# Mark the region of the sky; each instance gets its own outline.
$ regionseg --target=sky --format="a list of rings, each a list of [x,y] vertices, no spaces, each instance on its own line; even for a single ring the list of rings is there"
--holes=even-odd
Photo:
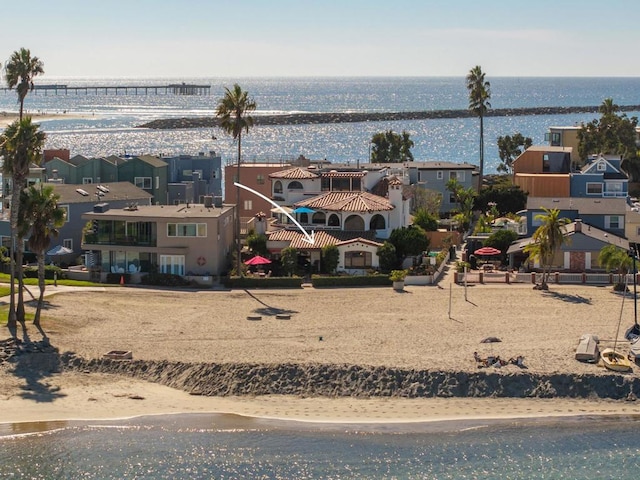
[[[640,76],[637,45],[640,28],[640,2],[636,0],[509,0],[314,0],[30,0],[23,2],[5,0],[0,11],[0,59],[6,61],[13,52],[24,46],[44,62],[46,77],[143,78],[341,76],[464,76],[477,64],[490,76]]]

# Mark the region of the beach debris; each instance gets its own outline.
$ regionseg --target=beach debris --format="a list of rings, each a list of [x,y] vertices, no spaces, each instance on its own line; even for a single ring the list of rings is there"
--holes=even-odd
[[[479,356],[478,352],[474,352],[474,357],[475,361],[479,363],[478,368],[485,368],[490,367],[499,368],[503,366],[510,365],[515,365],[521,368],[527,368],[524,364],[524,357],[520,355],[514,358],[513,357],[506,360],[500,358],[500,356],[493,356],[493,355],[483,358]]]
[[[487,337],[480,341],[482,342],[479,343],[497,343],[502,341],[499,338],[495,337]]]
[[[113,350],[104,354],[103,357],[106,358],[118,360],[131,360],[132,358],[132,353],[131,351],[121,350]]]

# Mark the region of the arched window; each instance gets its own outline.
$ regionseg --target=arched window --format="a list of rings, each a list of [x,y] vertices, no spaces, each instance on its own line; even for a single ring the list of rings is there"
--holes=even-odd
[[[274,193],[282,193],[283,191],[282,182],[278,180],[274,184]]]
[[[339,227],[340,225],[340,220],[337,214],[331,214],[328,220],[328,226]]]
[[[293,181],[288,184],[288,189],[291,190],[299,190],[303,189],[303,185],[298,181]]]
[[[365,226],[363,218],[358,215],[350,215],[345,221],[344,226],[344,230],[361,231],[365,231]]]
[[[300,222],[305,224],[308,223],[308,213],[301,213],[300,216]]]
[[[386,224],[385,220],[383,216],[379,214],[375,214],[371,219],[370,224],[370,230],[382,230],[386,228]]]
[[[312,218],[312,223],[318,225],[324,225],[326,221],[326,217],[324,213],[322,212],[315,212]]]

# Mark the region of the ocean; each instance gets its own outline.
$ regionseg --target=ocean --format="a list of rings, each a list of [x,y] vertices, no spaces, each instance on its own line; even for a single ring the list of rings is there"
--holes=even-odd
[[[556,419],[447,422],[437,423],[357,425],[314,424],[255,419],[228,415],[199,414],[140,418],[116,422],[49,422],[48,431],[32,434],[22,433],[20,428],[0,430],[6,436],[0,436],[0,478],[23,479],[297,479],[599,479],[604,478],[637,479],[640,465],[640,419],[636,417],[574,418]]]
[[[154,131],[134,127],[157,118],[213,116],[218,99],[222,97],[225,88],[236,82],[254,98],[258,107],[254,115],[305,112],[369,112],[467,109],[468,95],[463,77],[427,78],[368,78],[186,78],[179,81],[212,86],[210,95],[201,96],[100,94],[45,94],[41,91],[30,92],[26,101],[26,109],[37,117],[38,112],[69,114],[69,118],[41,122],[42,129],[48,133],[47,148],[68,148],[72,153],[89,157],[116,154],[195,154],[212,150],[221,154],[225,163],[234,162],[236,153],[234,141],[218,129]],[[289,160],[302,155],[312,159],[325,159],[338,163],[365,163],[369,157],[370,140],[375,133],[388,130],[409,132],[416,146],[412,149],[416,161],[444,161],[477,163],[479,156],[479,122],[477,118],[282,126],[256,126],[243,136],[243,154],[246,161]],[[599,105],[609,96],[619,105],[640,105],[640,78],[552,78],[486,77],[491,83],[492,96],[490,102],[493,108],[509,108]],[[485,119],[485,167],[487,173],[495,173],[500,162],[496,143],[498,137],[519,132],[531,138],[535,144],[542,144],[549,126],[580,124],[600,117],[597,113],[585,114],[490,117]],[[67,79],[42,77],[38,83],[75,86],[124,85],[166,85],[178,82],[176,78]],[[0,91],[0,111],[17,111],[16,93]],[[627,112],[629,116],[639,116],[640,112]],[[84,115],[81,119],[70,118],[75,114]]]
[[[16,424],[0,425],[0,478],[23,479],[106,479],[115,478],[164,479],[182,478],[197,479],[309,479],[436,478],[440,479],[637,478],[640,465],[640,419],[629,417],[585,417],[492,422],[447,422],[406,425],[335,425],[280,422],[221,415],[156,416],[116,422],[51,422],[34,427],[39,433],[24,433],[34,426]],[[72,155],[95,156],[117,154],[194,154],[215,149],[227,163],[235,160],[235,147],[231,139],[217,129],[151,131],[135,127],[156,118],[212,116],[224,87],[237,82],[254,97],[259,107],[255,115],[296,112],[368,112],[466,109],[467,95],[464,78],[298,78],[182,79],[178,81],[212,85],[210,96],[136,95],[48,95],[33,92],[27,98],[26,109],[33,114],[66,112],[69,117],[40,122],[47,135],[47,148],[68,148]],[[371,137],[378,132],[407,130],[416,144],[413,151],[417,161],[477,162],[479,126],[476,118],[313,125],[255,127],[242,139],[245,160],[287,160],[301,156],[343,163],[366,162]],[[609,96],[619,105],[640,105],[640,78],[490,78],[493,108],[508,108],[599,105]],[[495,172],[499,162],[496,144],[497,136],[519,132],[541,145],[549,125],[572,125],[598,118],[598,113],[485,118],[486,173]],[[177,79],[42,79],[39,83],[77,85],[167,85]],[[17,112],[16,92],[0,93],[0,111]]]

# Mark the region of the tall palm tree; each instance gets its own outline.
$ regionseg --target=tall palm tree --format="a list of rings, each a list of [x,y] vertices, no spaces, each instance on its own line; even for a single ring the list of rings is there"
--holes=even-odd
[[[237,175],[236,182],[240,184],[241,158],[241,149],[242,131],[248,133],[251,126],[253,126],[253,118],[248,114],[256,110],[257,106],[255,102],[238,84],[234,84],[233,89],[225,88],[225,95],[219,100],[216,112],[216,117],[218,117],[220,126],[227,134],[232,135],[233,139],[237,141]],[[241,230],[240,225],[240,187],[236,187],[236,226],[237,256],[237,267],[236,271],[237,275],[241,275],[241,247],[240,234]]]
[[[491,98],[490,83],[485,80],[485,74],[479,65],[471,69],[466,78],[466,85],[469,92],[469,109],[475,116],[479,117],[480,122],[479,165],[479,176],[478,193],[483,186],[484,168],[484,134],[483,119],[486,113],[491,106],[488,100]]]
[[[58,237],[58,230],[65,222],[65,211],[58,206],[59,195],[55,194],[52,186],[40,186],[31,186],[27,189],[22,191],[21,200],[21,208],[23,212],[21,218],[23,225],[22,233],[26,234],[25,230],[30,231],[28,242],[30,250],[36,253],[38,266],[38,274],[39,296],[33,323],[36,327],[40,327],[40,315],[43,303],[45,288],[45,252],[49,245],[52,237]]]
[[[540,261],[543,271],[541,289],[548,290],[548,279],[550,274],[552,262],[556,252],[565,242],[564,232],[563,226],[570,222],[568,218],[560,218],[560,209],[549,209],[542,207],[544,213],[536,215],[534,218],[542,223],[532,236],[534,242],[525,247],[524,252],[529,254],[529,257]]]
[[[14,52],[6,63],[4,68],[6,82],[9,89],[16,87],[18,95],[18,100],[20,104],[19,117],[22,121],[23,115],[24,101],[29,91],[34,90],[34,84],[33,79],[38,75],[44,73],[43,69],[44,65],[36,56],[32,57],[29,49],[22,48]]]
[[[32,163],[39,164],[41,160],[41,152],[45,142],[46,134],[39,130],[39,124],[32,124],[31,117],[26,117],[21,120],[17,120],[8,126],[0,137],[0,156],[4,156],[3,174],[11,176],[12,180],[10,222],[12,241],[10,272],[11,281],[10,304],[8,319],[8,326],[10,330],[15,331],[16,323],[16,314],[19,321],[24,322],[24,304],[22,294],[22,272],[23,242],[19,229],[20,203],[20,193],[25,188],[29,172],[29,168]],[[15,291],[14,280],[17,274],[19,284],[17,309],[14,299]]]

